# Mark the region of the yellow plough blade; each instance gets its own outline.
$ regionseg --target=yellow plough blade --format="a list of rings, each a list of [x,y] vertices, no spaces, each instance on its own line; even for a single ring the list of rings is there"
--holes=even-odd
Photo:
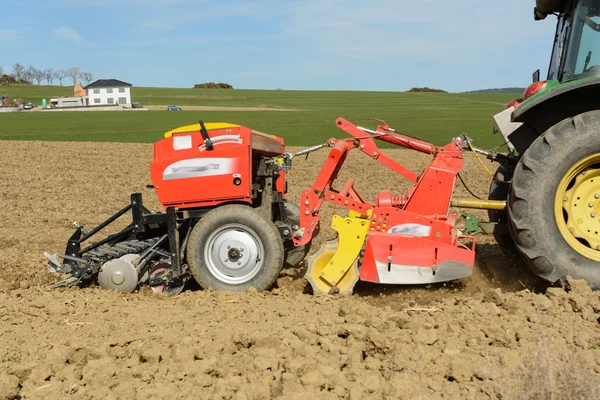
[[[354,216],[358,214],[351,213],[348,217],[333,216],[332,226],[338,233],[338,239],[329,240],[316,254],[309,258],[309,265],[305,277],[311,285],[314,293],[331,293],[350,294],[359,278],[358,263],[358,257],[363,246],[369,227],[369,220],[362,216]]]

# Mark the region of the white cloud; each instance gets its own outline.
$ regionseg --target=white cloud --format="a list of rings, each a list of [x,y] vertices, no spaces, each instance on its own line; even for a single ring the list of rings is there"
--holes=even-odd
[[[69,27],[60,27],[52,29],[52,34],[57,37],[64,40],[69,41],[76,44],[82,44],[84,41],[83,37],[75,30]]]
[[[311,38],[323,55],[336,55],[355,60],[369,60],[376,62],[407,60],[435,61],[447,63],[480,63],[493,60],[516,46],[523,45],[541,35],[552,36],[553,27],[546,24],[534,23],[532,15],[533,4],[523,4],[522,0],[506,0],[502,2],[486,2],[484,6],[479,0],[464,0],[460,2],[444,2],[437,0],[423,0],[409,4],[405,1],[389,0],[305,0],[292,3],[295,9],[289,22],[283,28],[287,35],[301,39]]]

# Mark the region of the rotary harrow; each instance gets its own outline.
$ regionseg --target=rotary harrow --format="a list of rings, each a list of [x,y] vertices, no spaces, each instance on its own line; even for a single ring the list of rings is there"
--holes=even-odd
[[[504,201],[451,199],[456,178],[463,168],[463,151],[470,148],[493,159],[508,157],[472,148],[469,137],[456,137],[447,146],[438,146],[397,132],[384,122],[375,130],[358,127],[340,117],[335,125],[348,134],[350,138],[332,139],[294,154],[286,152],[283,139],[234,124],[202,122],[170,131],[155,145],[151,173],[152,187],[165,208],[165,212],[152,212],[144,206],[141,193],[132,194],[128,205],[89,232],[78,224],[63,254],[48,254],[50,271],[68,274],[57,286],[70,286],[97,280],[103,288],[130,293],[141,284],[147,284],[156,292],[178,294],[192,276],[201,287],[238,291],[253,287],[261,291],[272,286],[284,264],[296,265],[307,256],[313,239],[319,232],[321,207],[327,201],[349,210],[347,215],[333,217],[332,227],[338,234],[309,257],[306,278],[315,292],[349,294],[358,280],[388,284],[427,284],[464,278],[471,275],[475,253],[475,239],[471,234],[480,229],[471,217],[448,214],[451,205],[501,210],[506,206]],[[394,195],[391,190],[380,191],[372,203],[365,201],[355,188],[353,179],[344,182],[338,190],[333,188],[339,172],[351,150],[356,150],[408,179],[413,185],[405,195]],[[328,147],[329,153],[312,186],[303,192],[299,204],[292,204],[286,199],[287,183],[285,179],[294,158]],[[433,160],[420,175],[382,153],[376,144],[375,139],[431,155]],[[93,243],[95,236],[128,212],[132,221],[123,229]]]

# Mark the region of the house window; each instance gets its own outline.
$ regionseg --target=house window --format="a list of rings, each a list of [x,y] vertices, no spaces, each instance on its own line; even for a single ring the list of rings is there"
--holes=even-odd
[[[120,87],[119,89],[119,93],[125,93],[125,88],[124,87]]]
[[[107,93],[113,93],[113,88],[108,88],[106,89]]]
[[[100,98],[95,98],[94,101],[95,104],[100,104],[101,100]]]
[[[127,98],[125,97],[119,97],[118,101],[120,105],[121,104],[127,104]]]
[[[107,104],[114,104],[114,98],[107,98]]]
[[[96,94],[100,94],[100,89],[96,88],[94,90],[93,88],[93,93]]]

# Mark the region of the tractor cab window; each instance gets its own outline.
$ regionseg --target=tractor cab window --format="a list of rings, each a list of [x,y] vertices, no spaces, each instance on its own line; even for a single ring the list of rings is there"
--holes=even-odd
[[[562,81],[600,76],[600,0],[582,0],[576,7],[574,11],[569,50]]]
[[[568,37],[568,33],[570,30],[570,18],[568,14],[564,14],[559,16],[554,44],[550,63],[547,80],[560,80],[560,68],[564,53],[565,43]]]

